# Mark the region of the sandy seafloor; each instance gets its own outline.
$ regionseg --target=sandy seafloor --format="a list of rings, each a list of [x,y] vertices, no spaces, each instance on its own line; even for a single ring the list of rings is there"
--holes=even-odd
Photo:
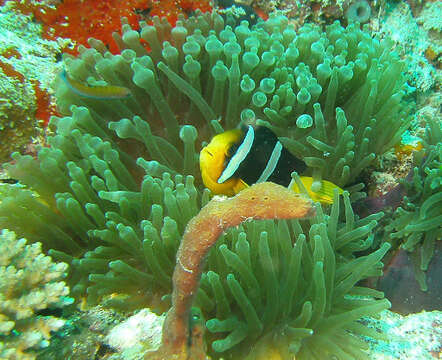
[[[428,0],[418,18],[414,18],[407,1],[396,1],[397,5],[393,12],[383,17],[374,17],[371,25],[377,32],[389,36],[397,43],[397,47],[410,64],[408,70],[418,93],[418,105],[416,121],[420,123],[424,114],[435,121],[441,121],[440,114],[441,95],[440,90],[441,70],[437,68],[425,58],[424,51],[430,44],[439,54],[442,46],[441,34],[442,24],[442,2]],[[71,40],[59,38],[57,42],[41,39],[41,26],[32,21],[31,17],[18,14],[4,8],[0,8],[0,51],[11,46],[15,47],[21,55],[20,59],[0,56],[0,61],[13,65],[25,78],[24,87],[29,86],[29,91],[17,92],[16,88],[11,85],[14,80],[4,75],[0,76],[0,101],[7,99],[14,99],[14,106],[26,107],[29,102],[23,95],[34,96],[28,80],[37,79],[45,89],[51,92],[51,85],[63,66],[55,59],[62,45]],[[368,339],[370,358],[375,359],[406,359],[417,360],[442,358],[442,311],[424,312],[402,316],[390,311],[383,311],[378,320],[365,319],[384,332],[393,340],[389,343]],[[161,320],[145,309],[113,327],[106,327],[104,342],[119,351],[110,358],[115,359],[142,359],[141,343],[152,342],[153,348],[159,342]],[[39,138],[29,139],[29,143],[37,143]],[[439,34],[439,40],[435,40],[434,33]]]

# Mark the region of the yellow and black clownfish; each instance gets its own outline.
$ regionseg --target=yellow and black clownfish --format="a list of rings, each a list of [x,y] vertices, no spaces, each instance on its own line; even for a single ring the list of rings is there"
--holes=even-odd
[[[254,183],[269,181],[288,187],[291,182],[291,173],[295,171],[301,174],[306,170],[306,165],[302,160],[297,158],[286,149],[271,130],[263,126],[254,127],[249,125],[240,129],[229,130],[213,137],[209,144],[202,149],[200,155],[200,169],[204,185],[215,194],[233,196],[243,189]],[[343,190],[336,185],[326,180],[322,180],[320,191],[315,192],[310,189],[314,178],[305,176],[299,176],[311,199],[330,205],[333,201],[333,192],[336,187],[341,194]],[[301,192],[296,184],[291,188],[296,192]]]

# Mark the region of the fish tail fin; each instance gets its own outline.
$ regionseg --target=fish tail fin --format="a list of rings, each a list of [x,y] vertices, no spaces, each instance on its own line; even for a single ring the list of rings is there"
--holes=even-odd
[[[316,193],[320,197],[319,201],[323,203],[330,204],[334,203],[333,202],[334,195],[334,189],[338,189],[339,194],[343,194],[343,189],[331,182],[323,179],[321,189],[320,191]]]
[[[326,180],[321,180],[321,188],[319,191],[315,192],[311,190],[311,186],[313,182],[313,177],[304,177],[303,175],[300,179],[307,191],[311,199],[315,201],[319,201],[320,203],[329,205],[333,203],[333,197],[334,189],[338,189],[339,194],[343,194],[343,189],[331,182]],[[298,188],[296,185],[292,188],[295,192],[299,192]]]

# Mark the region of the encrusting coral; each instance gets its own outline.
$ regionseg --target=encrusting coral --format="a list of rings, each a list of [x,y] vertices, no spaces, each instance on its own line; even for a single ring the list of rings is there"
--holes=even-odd
[[[66,275],[68,265],[64,263],[54,263],[51,258],[41,253],[41,243],[35,243],[27,246],[25,238],[17,239],[15,233],[3,229],[0,235],[0,359],[31,360],[36,358],[35,354],[27,351],[31,348],[38,348],[47,346],[49,342],[50,332],[58,329],[64,324],[64,320],[51,316],[38,316],[38,311],[52,307],[61,307],[71,302],[67,297],[69,289],[62,280]]]
[[[409,106],[403,102],[405,79],[402,73],[403,65],[389,47],[353,25],[344,28],[336,23],[327,27],[325,34],[313,25],[305,25],[297,34],[284,17],[274,16],[250,29],[245,22],[233,29],[216,12],[179,20],[175,28],[155,17],[153,26],[141,23],[140,33],[123,24],[123,35],[113,34],[122,52],[113,56],[99,40],[90,39],[91,49],[80,47],[80,57],[65,56],[66,80],[60,79],[57,92],[59,110],[67,116],[52,119],[53,136],[48,139],[49,147],[41,148],[37,158],[13,154],[14,163],[6,166],[8,174],[29,188],[6,185],[1,188],[0,225],[43,244],[53,258],[70,264],[69,278],[74,296],[88,295],[90,301],[100,300],[113,293],[131,294],[122,305],[150,306],[160,311],[168,309],[172,287],[172,276],[178,247],[187,224],[211,198],[209,192],[202,187],[198,169],[197,149],[214,134],[237,126],[239,122],[253,121],[271,128],[289,150],[305,160],[316,180],[324,178],[343,186],[352,185],[375,157],[393,145],[409,122]],[[317,217],[307,221],[250,222],[228,231],[211,250],[194,304],[206,318],[208,351],[213,358],[245,358],[252,348],[251,358],[269,344],[282,351],[283,359],[295,352],[300,359],[322,358],[331,354],[362,359],[364,343],[347,332],[377,335],[355,320],[389,307],[380,292],[355,286],[358,280],[382,273],[380,260],[388,249],[387,244],[369,255],[358,257],[354,253],[369,249],[373,241],[372,232],[382,214],[374,214],[361,220],[353,215],[349,194],[344,193],[345,225],[340,219],[338,194],[330,211],[318,209]],[[131,97],[108,99],[73,92],[68,79],[97,89],[101,86],[118,86],[130,90]],[[116,305],[118,296],[108,300]],[[349,187],[353,195],[359,187]]]
[[[5,63],[0,58],[0,161],[6,161],[13,151],[20,151],[24,150],[29,142],[31,137],[37,135],[36,126],[36,121],[34,120],[35,106],[32,87],[29,81],[25,79],[23,75],[14,69],[12,65]]]

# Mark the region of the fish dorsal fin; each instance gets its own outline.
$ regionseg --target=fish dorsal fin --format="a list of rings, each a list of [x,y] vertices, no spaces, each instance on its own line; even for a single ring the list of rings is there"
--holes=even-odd
[[[249,125],[247,132],[241,144],[238,148],[236,152],[231,158],[221,175],[217,181],[219,184],[223,183],[233,176],[233,175],[249,153],[254,141],[254,131],[253,127]]]

